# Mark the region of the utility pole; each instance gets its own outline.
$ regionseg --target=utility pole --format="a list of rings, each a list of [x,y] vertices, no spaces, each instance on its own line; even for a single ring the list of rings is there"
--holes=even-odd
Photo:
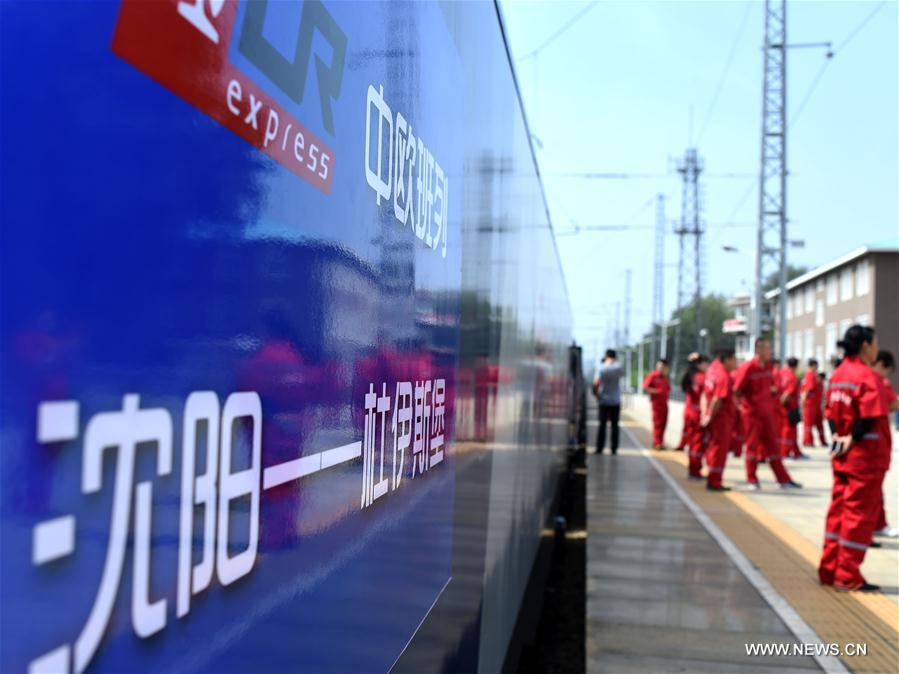
[[[640,384],[644,375],[644,347],[646,340],[643,341],[638,344],[638,353],[637,376],[637,392],[641,391],[640,390]]]
[[[617,300],[616,305],[616,311],[615,326],[613,338],[613,342],[616,348],[620,348],[622,346],[621,341],[621,302]]]
[[[667,358],[667,331],[669,327],[676,327],[680,325],[680,319],[675,319],[662,323],[662,347],[660,357],[663,358]],[[676,379],[675,375],[675,368],[672,366],[672,379]]]
[[[691,294],[695,305],[696,325],[697,331],[702,328],[701,300],[702,284],[702,238],[704,231],[701,215],[701,203],[699,187],[699,176],[703,169],[703,163],[695,148],[688,148],[684,158],[678,162],[677,171],[682,175],[682,208],[681,221],[675,233],[679,238],[679,261],[678,265],[677,302],[678,310],[687,305]],[[681,328],[679,324],[675,332],[674,357],[673,369],[676,374],[680,356]],[[693,277],[692,288],[688,288],[689,276]],[[692,241],[688,241],[688,237],[692,237]]]
[[[656,360],[661,356],[661,326],[664,319],[664,247],[666,222],[665,213],[665,196],[659,193],[656,200],[655,242],[654,259],[653,300],[652,321],[654,326],[653,330],[659,329],[659,341],[652,340],[657,345],[654,351],[654,356]]]
[[[786,155],[786,48],[786,0],[765,0],[764,79],[763,87],[759,213],[755,267],[755,286],[752,298],[750,339],[752,344],[762,333],[763,283],[768,272],[779,271],[779,326],[777,356],[786,358],[786,284],[787,280]]]
[[[625,296],[624,319],[624,345],[630,345],[630,327],[631,305],[631,283],[632,269],[628,268],[626,271],[625,280]]]
[[[629,347],[625,347],[624,351],[625,359],[625,384],[623,389],[627,393],[630,389],[631,377],[631,350]]]

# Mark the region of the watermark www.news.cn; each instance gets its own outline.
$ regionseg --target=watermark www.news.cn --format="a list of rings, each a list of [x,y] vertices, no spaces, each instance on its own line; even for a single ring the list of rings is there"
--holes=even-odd
[[[868,644],[860,643],[850,643],[844,644],[830,643],[748,643],[744,645],[748,656],[822,656],[846,657],[867,656]]]

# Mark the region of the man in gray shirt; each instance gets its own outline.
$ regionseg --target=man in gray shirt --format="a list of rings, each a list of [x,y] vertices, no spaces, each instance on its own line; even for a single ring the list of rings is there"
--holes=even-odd
[[[596,377],[594,381],[594,389],[597,393],[599,400],[599,426],[597,438],[597,454],[601,454],[604,450],[607,423],[611,421],[611,453],[616,455],[619,443],[619,423],[621,403],[620,390],[620,382],[623,375],[623,368],[617,360],[617,355],[614,349],[608,349],[605,353],[603,360],[597,369]]]

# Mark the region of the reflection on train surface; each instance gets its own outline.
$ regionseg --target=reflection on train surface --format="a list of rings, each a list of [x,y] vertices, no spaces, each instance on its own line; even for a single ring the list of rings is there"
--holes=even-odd
[[[107,3],[4,3],[0,8],[0,167],[0,293],[0,547],[0,670],[41,672],[248,671],[499,671],[504,662],[569,439],[571,319],[568,298],[497,7],[488,3],[259,2],[202,0],[123,0]]]

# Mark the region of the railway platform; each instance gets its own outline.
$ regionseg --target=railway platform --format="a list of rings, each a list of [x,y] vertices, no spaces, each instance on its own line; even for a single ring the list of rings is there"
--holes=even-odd
[[[622,443],[617,456],[592,454],[596,425],[590,425],[587,492],[586,611],[587,672],[899,672],[899,542],[883,539],[881,548],[869,550],[862,570],[869,580],[883,587],[879,594],[843,594],[818,585],[816,571],[830,484],[829,462],[823,450],[811,450],[812,459],[786,464],[803,490],[783,492],[760,469],[762,492],[708,493],[701,482],[688,482],[684,453],[650,450],[649,406],[643,396],[632,396],[622,415]],[[885,481],[888,521],[897,523],[895,467]],[[724,481],[738,489],[743,480],[743,460],[730,457]],[[680,407],[672,403],[667,440],[672,446],[680,436]]]

